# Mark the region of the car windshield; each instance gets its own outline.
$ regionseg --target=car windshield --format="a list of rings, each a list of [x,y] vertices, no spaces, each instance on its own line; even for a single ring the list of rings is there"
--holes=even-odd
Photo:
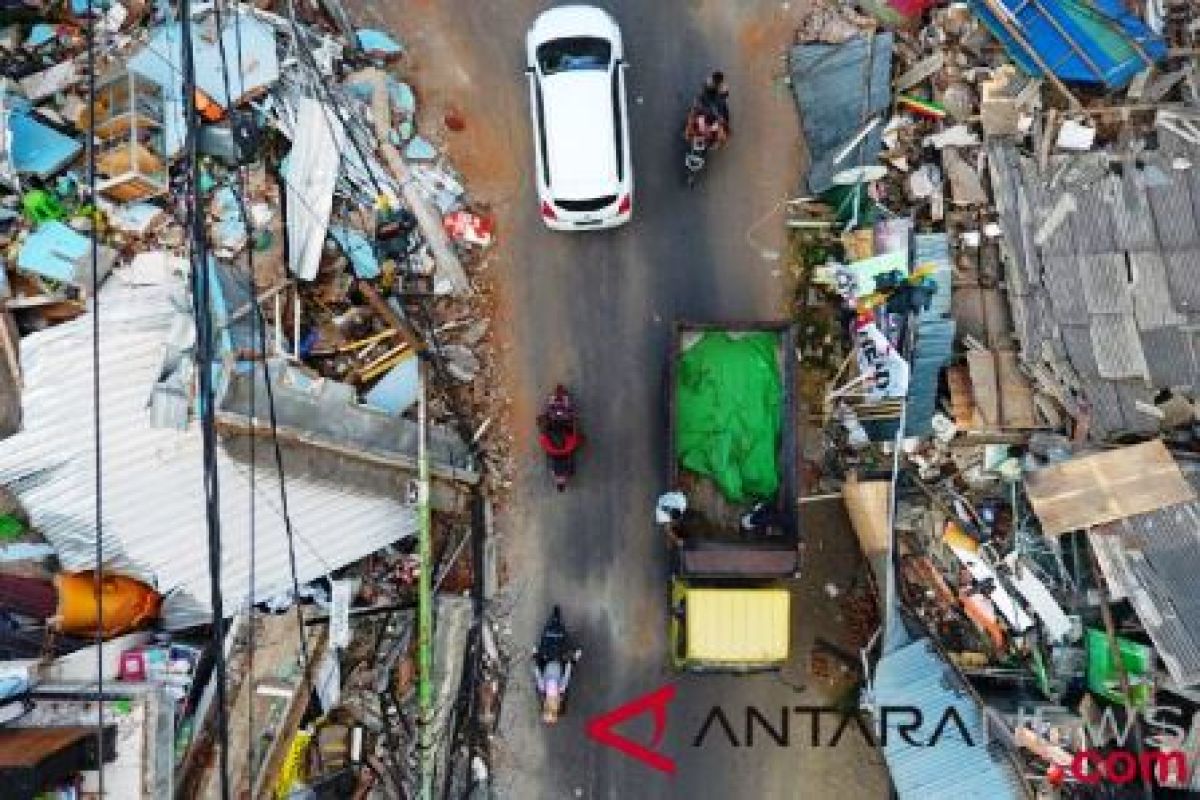
[[[608,70],[611,54],[611,44],[603,39],[587,37],[572,37],[554,40],[540,46],[537,50],[537,60],[542,73],[547,76],[566,71]]]

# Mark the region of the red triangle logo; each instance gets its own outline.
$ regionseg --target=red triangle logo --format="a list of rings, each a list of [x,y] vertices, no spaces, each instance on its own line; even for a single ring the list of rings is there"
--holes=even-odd
[[[667,705],[675,698],[676,690],[675,684],[667,684],[654,691],[589,720],[586,726],[587,735],[602,744],[613,748],[659,771],[673,775],[676,770],[675,761],[656,750],[665,732],[667,717]],[[649,747],[626,737],[615,730],[616,726],[647,712],[653,713],[654,729]]]

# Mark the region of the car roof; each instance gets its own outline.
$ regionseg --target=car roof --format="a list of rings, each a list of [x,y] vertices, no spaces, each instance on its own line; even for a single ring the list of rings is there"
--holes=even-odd
[[[528,33],[529,44],[534,47],[548,41],[560,38],[582,36],[592,36],[609,40],[619,45],[620,39],[619,29],[611,16],[604,10],[596,7],[584,5],[566,5],[550,8],[536,18]]]
[[[559,73],[541,79],[544,115],[546,128],[546,156],[550,177],[550,191],[553,197],[560,199],[592,199],[617,193],[619,186],[615,140],[615,123],[611,91],[613,76],[611,71],[586,70]]]

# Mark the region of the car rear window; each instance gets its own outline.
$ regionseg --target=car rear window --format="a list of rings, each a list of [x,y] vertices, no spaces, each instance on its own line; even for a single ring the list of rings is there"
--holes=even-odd
[[[607,70],[611,59],[611,44],[605,40],[589,37],[571,37],[554,40],[537,48],[537,60],[542,73],[547,76],[566,71]]]
[[[596,198],[579,200],[573,200],[555,199],[554,204],[566,211],[578,212],[595,211],[608,207],[613,204],[617,199],[616,195],[609,195]]]

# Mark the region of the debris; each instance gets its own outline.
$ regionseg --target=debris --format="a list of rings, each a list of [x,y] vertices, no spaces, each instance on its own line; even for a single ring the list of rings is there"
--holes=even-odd
[[[356,31],[357,44],[369,55],[380,57],[390,57],[397,56],[403,53],[403,47],[385,32],[373,29],[360,29]]]
[[[444,218],[445,227],[448,235],[456,241],[480,247],[487,247],[492,244],[494,237],[494,225],[492,221],[466,211],[453,211]]]
[[[435,161],[438,157],[438,150],[429,142],[420,136],[413,136],[407,143],[405,147],[404,154],[405,158],[410,161],[429,162]]]
[[[317,99],[303,98],[298,102],[295,135],[289,155],[287,172],[288,234],[290,249],[289,270],[299,279],[310,282],[316,277],[332,208],[334,190],[340,171],[339,154],[345,146],[343,127]]]
[[[1083,151],[1089,151],[1094,145],[1097,129],[1067,118],[1059,129],[1056,141],[1056,147],[1060,149]]]
[[[17,173],[31,174],[43,179],[51,177],[64,169],[83,149],[79,142],[40,122],[26,109],[15,107],[7,112],[7,126],[11,136],[9,155],[13,167]]]
[[[91,283],[91,254],[92,244],[90,238],[57,221],[49,221],[41,224],[24,242],[18,255],[17,268],[55,281],[90,289]],[[98,268],[102,277],[109,272],[117,255],[111,248],[101,245],[99,249]]]

